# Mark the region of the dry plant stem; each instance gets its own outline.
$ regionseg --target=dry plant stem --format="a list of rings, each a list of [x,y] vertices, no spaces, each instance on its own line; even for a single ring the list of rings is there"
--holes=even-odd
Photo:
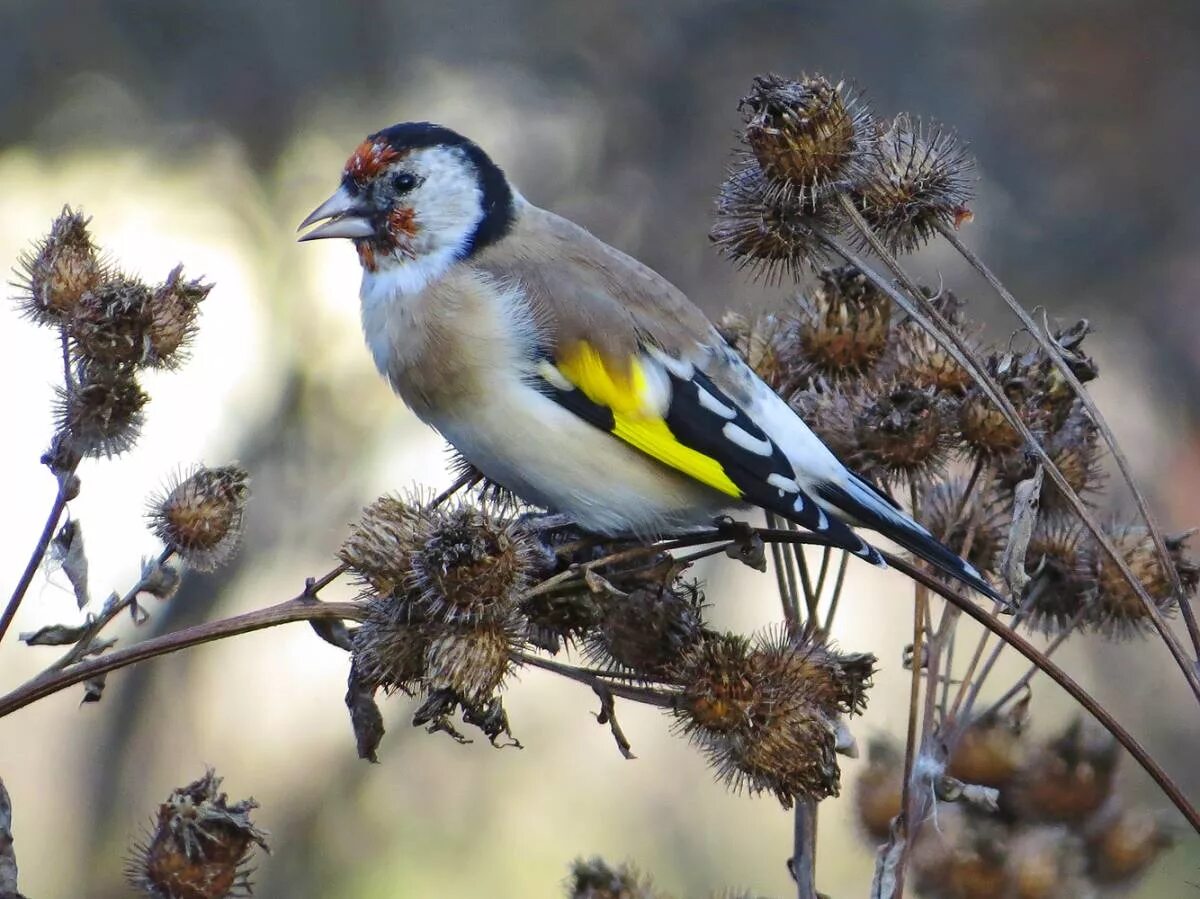
[[[827,634],[831,632],[834,618],[838,607],[844,584],[850,554],[843,550],[838,570],[822,630]]]
[[[881,554],[890,565],[952,603],[964,613],[996,635],[1031,662],[1063,689],[1107,730],[1133,757],[1163,791],[1196,832],[1200,835],[1200,814],[1170,776],[1135,738],[1093,697],[1062,669],[1026,639],[963,596],[950,589],[903,558],[881,550]]]
[[[916,592],[913,617],[913,637],[909,704],[902,785],[901,809],[905,839],[900,862],[897,866],[896,886],[891,899],[903,899],[905,866],[904,859],[916,833],[917,804],[912,783],[914,766],[918,748],[918,728],[921,674],[924,651],[925,618],[928,604],[927,593],[918,582],[915,586]]]
[[[596,673],[523,652],[514,652],[509,655],[518,664],[541,668],[592,687],[600,689],[625,699],[663,708],[671,708],[675,700],[673,694],[640,687],[612,682]]]
[[[59,474],[57,493],[37,543],[15,588],[0,618],[0,642],[2,642],[41,563],[44,558],[68,502],[68,491],[74,470],[73,466],[70,471]]]
[[[942,347],[973,376],[976,382],[1017,431],[1042,464],[1046,472],[1137,595],[1150,619],[1180,668],[1196,699],[1200,702],[1200,671],[1188,657],[1182,645],[1151,598],[1086,506],[1021,418],[1018,412],[993,378],[983,369],[965,343],[882,244],[846,196],[838,195],[843,209],[912,298],[898,290],[837,239],[824,234],[822,240],[831,250],[857,268],[935,338]],[[924,308],[928,315],[917,309],[914,300]]]
[[[980,717],[986,718],[992,716],[1018,695],[1030,682],[1040,669],[1035,665],[1031,665],[1027,670],[1007,691],[982,713]],[[1057,635],[1044,651],[1047,658],[1051,658],[1072,632],[1080,616],[1077,616],[1076,622]]]
[[[1090,395],[1066,361],[1046,330],[1041,328],[992,271],[972,250],[963,243],[952,228],[939,224],[938,231],[989,284],[1004,301],[1055,364],[1084,406],[1106,443],[1149,531],[1180,606],[1195,653],[1200,655],[1200,626],[1187,598],[1161,531],[1142,490],[1138,487],[1129,463],[1106,420]]]
[[[18,870],[13,846],[11,801],[2,779],[0,779],[0,896],[19,896],[17,882]]]
[[[815,869],[818,807],[816,801],[811,799],[797,799],[794,811],[794,831],[793,854],[790,865],[797,891],[797,899],[818,899],[819,895],[815,885]]]
[[[771,543],[772,562],[774,569],[783,612],[789,632],[795,633],[799,631],[799,608],[794,573],[786,547],[778,543]],[[767,526],[773,529],[778,528],[779,518],[769,511],[766,515]]]

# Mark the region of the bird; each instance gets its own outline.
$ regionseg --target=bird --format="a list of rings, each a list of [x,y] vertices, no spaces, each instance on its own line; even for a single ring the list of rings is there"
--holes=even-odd
[[[756,375],[699,308],[663,276],[574,223],[526,200],[479,145],[449,128],[428,122],[405,122],[368,135],[350,154],[335,192],[302,221],[300,241],[345,237],[354,243],[363,273],[359,292],[364,336],[376,367],[403,401],[482,474],[534,506],[565,516],[586,531],[609,536],[657,536],[710,526],[729,510],[758,507],[821,535],[829,544],[882,567],[885,558],[854,529],[874,530],[948,576],[1002,604],[1004,600],[976,569],[909,516],[887,493],[843,464],[791,407]]]

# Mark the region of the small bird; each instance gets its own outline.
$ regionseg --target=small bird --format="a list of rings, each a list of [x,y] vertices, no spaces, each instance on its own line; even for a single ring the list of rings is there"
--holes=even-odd
[[[347,238],[354,242],[362,268],[361,313],[365,337],[377,367],[408,406],[485,475],[535,506],[566,515],[588,531],[609,535],[659,535],[707,525],[730,507],[757,506],[788,519],[874,564],[885,565],[880,553],[856,534],[850,525],[876,530],[942,572],[999,601],[1004,601],[976,570],[909,517],[885,493],[844,466],[785,401],[773,392],[728,345],[705,315],[665,278],[576,225],[525,200],[480,146],[448,128],[423,122],[399,124],[366,137],[347,160],[338,189],[301,223],[302,239]]]

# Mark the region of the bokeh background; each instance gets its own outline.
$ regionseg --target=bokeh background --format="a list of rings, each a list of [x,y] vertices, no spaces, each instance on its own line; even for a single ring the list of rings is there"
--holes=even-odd
[[[156,550],[142,523],[143,498],[181,463],[238,460],[252,472],[254,492],[242,556],[219,574],[191,576],[143,635],[282,600],[324,570],[359,507],[389,489],[448,483],[441,442],[395,402],[374,372],[358,332],[356,260],[348,245],[294,243],[294,226],[335,184],[343,158],[365,133],[404,119],[435,119],[477,138],[533,201],[564,213],[668,275],[708,310],[780,304],[787,290],[755,287],[717,258],[706,240],[711,205],[737,126],[736,104],[754,73],[820,71],[860,83],[880,114],[904,110],[955,125],[979,157],[978,217],[965,233],[1028,304],[1095,322],[1100,398],[1170,530],[1200,522],[1200,305],[1200,119],[1200,5],[1190,1],[904,0],[877,3],[474,0],[334,2],[267,0],[5,0],[0,6],[0,264],[9,266],[66,202],[93,215],[96,238],[130,269],[158,280],[177,262],[215,282],[189,366],[151,379],[149,419],[141,445],[120,460],[83,465],[83,494],[71,509],[83,525],[96,598],[132,583],[140,557]],[[464,745],[408,727],[409,700],[390,699],[380,765],[357,761],[342,701],[347,659],[300,624],[203,648],[112,676],[102,704],[82,707],[74,690],[0,720],[0,771],[13,797],[23,892],[38,898],[127,896],[120,874],[124,850],[168,791],[214,764],[233,796],[255,795],[276,850],[259,864],[257,894],[269,897],[536,897],[557,895],[571,857],[594,853],[636,861],[679,896],[731,885],[786,896],[791,819],[771,799],[730,796],[654,711],[622,709],[638,760],[625,762],[594,718],[591,691],[530,671],[511,687],[506,703],[523,751]],[[56,344],[0,304],[0,585],[8,595],[53,496],[53,480],[36,462],[50,435]],[[1193,797],[1200,796],[1200,721],[1158,644],[1083,643],[1063,658],[1153,749]],[[902,579],[856,566],[837,635],[844,648],[877,652],[883,669],[858,736],[903,731],[907,680],[898,667],[911,605]],[[866,896],[873,860],[853,828],[850,793],[822,807],[818,886],[835,897]],[[719,623],[749,630],[776,617],[772,580],[728,563],[705,570]],[[1187,835],[1137,892],[1146,897],[1195,896],[1200,849]],[[955,259],[931,248],[917,267],[970,297],[998,340],[1013,328]],[[15,629],[79,618],[63,575],[40,573]],[[17,684],[53,657],[9,640],[0,651],[0,688]],[[1049,732],[1072,713],[1053,687],[1037,686],[1033,726]],[[1122,787],[1154,808],[1167,805],[1130,765]]]

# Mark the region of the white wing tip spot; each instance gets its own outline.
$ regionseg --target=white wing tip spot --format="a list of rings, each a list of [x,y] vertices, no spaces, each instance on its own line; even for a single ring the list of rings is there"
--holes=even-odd
[[[748,452],[765,457],[772,456],[773,446],[769,440],[755,437],[741,427],[731,422],[723,426],[722,432],[728,440]]]

